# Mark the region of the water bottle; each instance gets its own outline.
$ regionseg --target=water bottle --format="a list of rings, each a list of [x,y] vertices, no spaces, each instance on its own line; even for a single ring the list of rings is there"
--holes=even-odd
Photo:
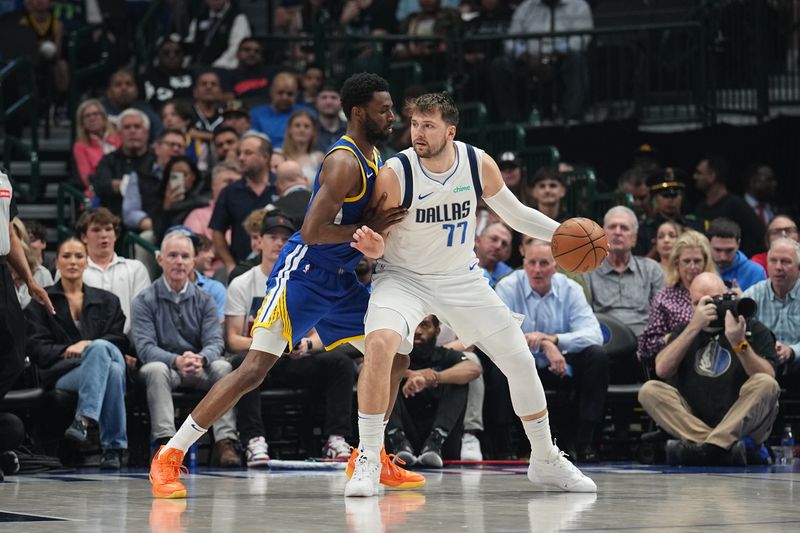
[[[795,440],[793,436],[791,425],[786,425],[784,429],[781,441],[782,452],[782,463],[789,465],[792,465],[794,461],[794,452]]]
[[[190,446],[187,455],[187,467],[190,471],[194,472],[198,465],[198,446],[197,441]]]

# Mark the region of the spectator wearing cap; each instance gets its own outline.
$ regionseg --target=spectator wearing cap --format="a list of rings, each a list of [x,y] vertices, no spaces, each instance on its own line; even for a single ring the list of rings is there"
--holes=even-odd
[[[286,160],[277,167],[275,187],[280,198],[272,204],[278,211],[291,219],[297,227],[302,226],[305,213],[311,198],[312,194],[308,187],[308,181],[299,164],[291,160]]]
[[[240,137],[250,130],[252,125],[249,108],[242,102],[238,100],[230,100],[225,106],[222,113],[223,120],[222,127],[230,128],[234,130],[236,134]]]
[[[156,55],[151,66],[141,79],[145,101],[158,113],[167,101],[177,99],[190,99],[192,95],[193,77],[191,71],[183,67],[184,53],[183,46],[178,35],[171,35],[160,40],[156,46]]]
[[[746,255],[740,250],[741,238],[741,230],[736,222],[725,218],[719,218],[712,221],[708,228],[707,235],[710,242],[713,259],[717,267],[720,276],[727,286],[734,288],[738,287],[743,291],[758,282],[766,279],[766,272],[761,266],[748,259]]]
[[[230,0],[206,0],[204,6],[197,17],[190,22],[188,32],[185,41],[190,48],[192,63],[200,65],[231,69],[238,67],[237,51],[242,40],[251,35],[250,25],[246,16]]]
[[[511,151],[506,151],[499,155],[497,161],[504,183],[513,194],[522,202],[526,204],[526,192],[524,184],[524,173],[522,163],[517,154]]]
[[[771,219],[768,225],[765,237],[765,242],[768,248],[775,239],[782,238],[788,238],[796,241],[800,241],[800,236],[796,222],[789,216],[780,214]],[[769,277],[769,270],[767,267],[767,252],[762,252],[751,257],[750,260],[764,267]]]
[[[533,200],[537,209],[544,214],[561,223],[571,217],[571,216],[560,203],[566,194],[566,188],[564,184],[562,176],[558,169],[553,167],[541,167],[536,172],[528,185],[529,191],[529,195]]]
[[[275,76],[270,87],[270,103],[254,108],[251,113],[252,125],[254,130],[266,134],[272,142],[273,148],[278,149],[283,147],[284,137],[290,117],[297,111],[303,109],[310,110],[314,116],[316,113],[313,109],[302,103],[297,103],[298,87],[297,77],[288,72],[281,72]]]
[[[341,100],[339,91],[333,84],[325,84],[318,93],[315,100],[314,106],[317,112],[317,149],[325,153],[338,139],[346,133],[347,127],[347,122],[343,117]]]
[[[726,218],[736,223],[741,230],[741,250],[749,257],[764,250],[763,236],[765,227],[753,210],[741,197],[732,194],[728,191],[727,184],[729,177],[729,166],[726,159],[717,155],[708,155],[697,164],[694,174],[695,187],[706,197],[695,206],[695,213],[699,222],[703,225],[703,229],[707,231],[712,221],[718,218]]]
[[[644,223],[652,213],[651,196],[650,189],[646,182],[647,175],[643,170],[634,167],[624,172],[618,181],[618,192],[626,194],[630,194],[633,200],[632,208],[635,213],[640,224]]]
[[[263,208],[273,201],[275,190],[271,183],[270,164],[272,146],[268,138],[261,134],[253,132],[244,135],[239,146],[239,166],[243,178],[223,189],[215,205],[209,226],[212,230],[212,238],[217,256],[225,265],[229,273],[235,266],[236,262],[245,260],[250,253],[249,235],[241,224],[253,210]],[[230,247],[225,239],[225,233],[230,229],[232,231]]]
[[[269,87],[273,78],[276,73],[276,69],[265,64],[263,46],[258,40],[252,37],[248,37],[240,41],[237,51],[238,66],[223,73],[225,91],[234,98],[242,101],[250,107],[266,104],[268,101]]]
[[[672,221],[684,228],[703,230],[696,221],[694,215],[683,215],[682,208],[685,192],[685,181],[687,174],[679,169],[668,167],[664,169],[657,170],[647,178],[647,186],[649,187],[652,210],[650,216],[640,225],[637,238],[637,244],[633,251],[634,255],[645,255],[652,250],[655,245],[659,227],[665,222]]]
[[[658,160],[658,155],[656,149],[651,144],[643,143],[634,151],[633,160],[633,168],[636,168],[642,171],[647,175],[657,171],[661,166]]]
[[[132,311],[132,332],[138,355],[143,364],[139,372],[145,386],[151,422],[151,439],[164,444],[176,433],[172,390],[180,386],[206,390],[233,370],[230,363],[222,358],[224,342],[215,302],[210,295],[190,282],[189,275],[194,265],[194,249],[191,239],[183,232],[175,231],[165,236],[158,259],[164,273],[134,299]],[[241,460],[236,450],[237,437],[234,411],[229,409],[213,426],[214,444],[212,463],[230,467],[241,466]]]
[[[512,232],[503,222],[496,222],[487,225],[475,239],[475,251],[479,264],[488,280],[491,287],[495,286],[499,280],[514,270],[503,261],[510,257],[512,242]]]

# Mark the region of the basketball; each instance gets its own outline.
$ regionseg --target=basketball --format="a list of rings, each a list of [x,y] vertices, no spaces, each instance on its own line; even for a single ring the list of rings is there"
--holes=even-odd
[[[605,232],[596,222],[587,218],[578,217],[566,220],[554,232],[551,242],[551,250],[558,265],[567,272],[582,273],[593,271],[599,266],[608,254],[608,244]]]

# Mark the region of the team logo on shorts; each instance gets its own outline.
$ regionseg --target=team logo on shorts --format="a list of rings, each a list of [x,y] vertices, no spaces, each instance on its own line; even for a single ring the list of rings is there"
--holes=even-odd
[[[311,265],[310,264],[306,264],[303,268],[303,271],[304,273],[308,273],[311,267]]]

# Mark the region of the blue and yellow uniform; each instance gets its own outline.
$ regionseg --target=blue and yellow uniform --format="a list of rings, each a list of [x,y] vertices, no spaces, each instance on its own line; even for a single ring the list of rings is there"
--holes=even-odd
[[[252,328],[269,327],[280,317],[283,324],[283,336],[292,348],[311,328],[315,328],[327,350],[364,336],[364,319],[370,292],[356,279],[355,268],[363,255],[349,243],[307,245],[298,230],[282,249],[267,283],[267,292]],[[346,198],[335,220],[335,224],[348,225],[360,222],[373,192],[376,175],[383,163],[377,149],[368,160],[349,136],[343,136],[331,147],[326,156],[337,150],[350,151],[360,163],[362,186],[358,195]],[[309,209],[313,203],[320,186],[319,181],[320,166],[315,179]]]

